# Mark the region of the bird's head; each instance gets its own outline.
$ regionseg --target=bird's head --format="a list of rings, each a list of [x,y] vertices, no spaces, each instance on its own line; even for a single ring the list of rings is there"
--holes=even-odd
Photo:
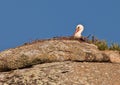
[[[76,31],[76,32],[81,31],[83,31],[84,27],[83,25],[79,24],[78,26],[77,24]]]
[[[75,34],[76,33],[80,31],[82,32],[84,30],[84,26],[80,24],[78,25],[77,25]]]

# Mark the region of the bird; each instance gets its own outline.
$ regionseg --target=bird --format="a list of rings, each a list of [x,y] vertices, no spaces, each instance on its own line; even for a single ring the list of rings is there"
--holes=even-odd
[[[73,36],[74,36],[74,38],[78,39],[82,38],[82,33],[84,29],[84,26],[82,24],[78,24],[76,27],[76,28],[75,32]]]
[[[86,38],[82,36],[82,33],[84,29],[84,26],[82,24],[78,24],[76,27],[76,29],[73,35],[71,36],[69,36],[65,37],[67,36],[63,37],[59,37],[57,36],[58,37],[53,37],[53,39],[68,40],[73,40],[86,41]]]

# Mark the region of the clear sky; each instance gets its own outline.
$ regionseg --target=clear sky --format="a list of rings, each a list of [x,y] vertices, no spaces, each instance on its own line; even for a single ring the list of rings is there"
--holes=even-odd
[[[37,39],[51,38],[57,36],[68,36],[72,35],[74,31],[77,24],[83,24],[85,28],[85,29],[82,35],[85,36],[92,34],[96,35],[99,39],[104,39],[108,41],[109,43],[111,42],[115,42],[120,43],[120,0],[0,0],[0,51],[22,45],[23,43],[31,41]]]

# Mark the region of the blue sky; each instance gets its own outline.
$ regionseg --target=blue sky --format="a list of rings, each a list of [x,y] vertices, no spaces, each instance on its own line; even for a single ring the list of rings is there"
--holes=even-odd
[[[108,41],[109,43],[111,42],[115,42],[120,43],[120,37],[119,39],[120,33],[120,0],[0,0],[0,51],[22,45],[23,43],[32,41],[33,40],[38,39],[51,38],[57,36],[68,36],[72,35],[74,31],[77,24],[83,24],[85,28],[83,35],[86,36],[90,34],[94,34],[96,36],[100,39],[104,39]]]

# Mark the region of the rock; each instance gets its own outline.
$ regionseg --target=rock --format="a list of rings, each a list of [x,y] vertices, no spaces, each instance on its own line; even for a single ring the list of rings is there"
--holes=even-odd
[[[105,63],[84,62],[85,63],[81,62],[63,61],[65,62],[58,62],[48,63],[40,64],[36,65],[31,68],[19,69],[13,71],[7,72],[0,72],[0,79],[1,85],[3,84],[10,85],[119,85],[120,83],[120,66],[119,64]]]
[[[116,51],[100,51],[95,45],[79,41],[79,40],[68,39],[64,38],[65,39],[52,39],[36,41],[31,43],[26,43],[25,45],[10,49],[0,52],[0,85],[50,85],[83,85],[119,85],[120,81],[120,52]]]
[[[116,51],[105,51],[105,54],[109,56],[111,62],[114,63],[120,63],[120,52]]]
[[[120,54],[116,53],[113,55],[113,52],[110,56],[109,52],[107,53],[99,51],[95,45],[86,43],[84,42],[80,42],[77,40],[45,40],[42,42],[37,42],[35,43],[22,46],[12,49],[7,50],[0,53],[0,71],[11,70],[15,69],[28,67],[33,65],[48,62],[65,61],[83,61],[81,62],[85,61],[102,62],[115,62],[120,63]],[[115,54],[115,57],[112,56],[114,56]]]

